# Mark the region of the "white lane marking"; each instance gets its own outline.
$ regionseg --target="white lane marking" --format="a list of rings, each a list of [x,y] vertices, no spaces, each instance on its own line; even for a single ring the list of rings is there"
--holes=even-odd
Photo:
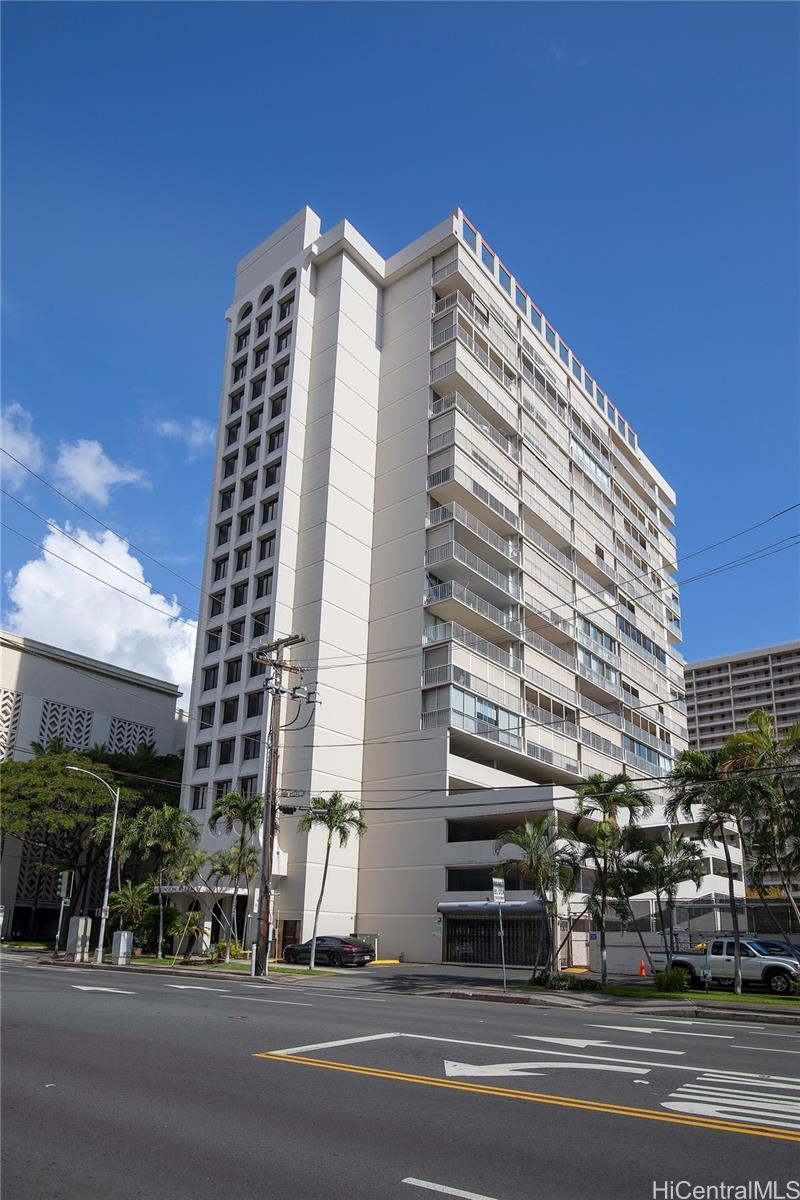
[[[590,1027],[628,1032],[633,1032],[651,1035],[656,1034],[664,1034],[695,1037],[701,1037],[725,1040],[732,1040],[735,1035],[724,1035],[705,1033],[693,1033],[683,1030],[672,1030],[653,1027],[619,1026],[590,1023]]]
[[[99,992],[132,995],[137,994],[137,993],[120,989],[112,988],[89,986],[75,985],[71,985],[71,987],[84,992]]]
[[[800,1102],[795,1098],[777,1098],[773,1095],[768,1093],[761,1095],[757,1094],[742,1093],[739,1089],[712,1086],[708,1084],[694,1084],[685,1086],[680,1090],[684,1094],[694,1094],[697,1098],[714,1100],[719,1097],[723,1103],[731,1103],[735,1101],[738,1106],[761,1108],[767,1107],[771,1110],[780,1111],[800,1117]]]
[[[339,992],[325,991],[315,988],[303,988],[298,985],[258,984],[247,983],[243,986],[263,989],[267,987],[271,990],[280,990],[298,992],[302,994],[327,996],[349,1000],[354,999],[370,1002],[387,1003],[387,999],[355,995],[350,995],[343,991]]]
[[[576,1063],[572,1061],[506,1063],[481,1065],[444,1060],[445,1073],[447,1077],[458,1076],[507,1076],[512,1077],[542,1075],[545,1070],[556,1069],[607,1071],[639,1075],[649,1073],[649,1068],[642,1068],[635,1066],[625,1066],[602,1063]],[[541,1068],[532,1071],[531,1067]]]
[[[779,1032],[763,1030],[763,1026],[762,1028],[763,1032],[754,1033],[754,1036],[761,1036],[778,1037],[787,1040],[800,1040],[800,1035],[792,1035]]]
[[[301,1054],[308,1051],[325,1049],[348,1045],[414,1035],[405,1035],[395,1032],[391,1032],[332,1041],[272,1051],[273,1054]]]
[[[661,1106],[669,1109],[698,1115],[752,1122],[792,1129],[800,1129],[800,1080],[786,1081],[768,1077],[755,1080],[745,1075],[735,1078],[718,1071],[710,1071],[678,1087]]]
[[[198,990],[206,992],[211,992],[221,994],[229,994],[227,989],[219,989],[197,985],[167,984],[164,986],[178,990]]]
[[[766,1113],[758,1113],[759,1121],[755,1121],[756,1113],[751,1110],[744,1111],[730,1105],[686,1100],[678,1101],[662,1102],[661,1106],[667,1109],[693,1115],[698,1115],[731,1120],[746,1120],[750,1123],[756,1123],[796,1130],[800,1130],[800,1120],[788,1120],[778,1119],[771,1115],[768,1109]]]
[[[578,1048],[595,1047],[622,1049],[636,1051],[641,1051],[642,1047],[622,1044],[618,1044],[603,1040],[595,1039],[563,1038],[526,1035],[518,1035],[529,1040],[540,1041]],[[682,1051],[648,1047],[648,1052],[668,1055],[681,1056],[686,1052]]]
[[[407,1177],[401,1180],[402,1183],[464,1200],[492,1200],[494,1199],[485,1195],[430,1182],[412,1177]]]
[[[293,1006],[313,1007],[313,1005],[306,1002],[282,1000],[270,999],[245,995],[239,995],[235,996],[230,993],[225,993],[225,998],[237,1002],[242,1000],[246,1001]]]
[[[759,1046],[748,1046],[743,1044],[733,1043],[732,1048],[737,1048],[749,1050],[754,1050],[760,1052],[771,1052],[785,1054],[792,1054],[796,1055],[800,1054],[800,1050],[787,1050],[782,1048]]]
[[[668,1018],[659,1015],[659,1024],[696,1025],[712,1025],[730,1027],[730,1020],[724,1021],[716,1021],[703,1019],[699,1020]],[[737,1021],[737,1026],[742,1029],[755,1030],[764,1030],[763,1024],[752,1024]],[[635,1018],[643,1020],[646,1018]]]

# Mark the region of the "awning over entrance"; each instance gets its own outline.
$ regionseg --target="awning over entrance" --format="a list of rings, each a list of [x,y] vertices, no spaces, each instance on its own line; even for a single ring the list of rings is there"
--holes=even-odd
[[[477,914],[482,913],[497,915],[498,907],[498,902],[488,901],[441,902],[437,906],[437,911],[444,914],[469,913]],[[522,901],[504,901],[499,904],[503,915],[526,914],[541,914],[543,907],[541,901],[537,899]]]

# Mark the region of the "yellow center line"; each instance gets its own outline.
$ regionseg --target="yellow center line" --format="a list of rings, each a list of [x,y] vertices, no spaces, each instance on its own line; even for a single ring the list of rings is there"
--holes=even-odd
[[[736,1121],[664,1112],[585,1099],[463,1082],[426,1076],[274,1052],[257,1052],[253,1057],[344,1072],[388,1080],[418,1084],[477,1094],[520,1100],[619,1116],[629,1117],[785,1141],[800,1143],[800,1133]]]

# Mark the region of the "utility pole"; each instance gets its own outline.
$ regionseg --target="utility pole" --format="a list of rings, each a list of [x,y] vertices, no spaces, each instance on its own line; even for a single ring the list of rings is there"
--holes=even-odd
[[[269,951],[272,940],[272,866],[275,825],[275,808],[277,788],[281,697],[290,690],[283,687],[283,671],[299,672],[299,668],[284,661],[283,653],[286,648],[306,641],[302,634],[294,634],[265,644],[258,644],[251,650],[254,661],[267,664],[271,670],[264,683],[265,692],[268,697],[265,727],[265,745],[262,766],[262,784],[263,806],[261,836],[261,853],[259,877],[259,894],[257,920],[251,950],[251,975],[267,975]]]

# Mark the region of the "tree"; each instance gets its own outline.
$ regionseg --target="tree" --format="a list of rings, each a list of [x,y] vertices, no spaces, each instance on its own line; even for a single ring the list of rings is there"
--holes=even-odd
[[[151,905],[151,898],[153,894],[153,888],[152,881],[145,881],[139,884],[134,884],[126,880],[117,891],[110,893],[109,898],[109,912],[111,919],[117,923],[120,929],[135,929],[142,921]]]
[[[567,896],[574,888],[578,870],[574,848],[562,839],[555,814],[549,814],[539,821],[527,819],[519,826],[501,833],[495,841],[495,854],[499,855],[503,849],[513,849],[518,855],[499,864],[504,872],[514,872],[540,901],[548,922],[549,947],[544,965],[547,971],[554,969],[554,960],[558,945],[558,893]],[[536,980],[540,966],[540,939],[531,982]]]
[[[224,879],[231,883],[235,880],[244,878],[248,889],[251,882],[257,875],[260,863],[259,850],[255,845],[245,846],[243,854],[235,843],[226,849],[217,851],[209,860],[209,880],[218,883]],[[231,913],[231,920],[226,916],[220,904],[216,905],[219,917],[228,930],[226,952],[226,961],[229,961],[231,938],[235,943],[240,944],[236,923],[236,905],[234,900]]]
[[[235,847],[235,860],[232,870],[228,872],[233,884],[233,893],[231,911],[231,924],[227,940],[225,961],[229,963],[232,938],[238,942],[237,913],[237,902],[241,878],[245,873],[248,860],[252,860],[255,849],[248,844],[261,825],[263,810],[263,797],[256,794],[244,795],[238,792],[230,792],[215,801],[209,818],[209,828],[214,833],[221,825],[229,836],[238,828],[239,832]]]
[[[618,890],[617,883],[620,872],[631,850],[631,838],[619,824],[619,815],[624,812],[629,828],[635,826],[639,818],[649,814],[653,807],[651,798],[635,788],[625,772],[607,778],[598,772],[577,787],[578,811],[571,827],[572,836],[579,842],[578,863],[594,872],[589,901],[589,910],[600,932],[601,983],[604,987],[607,982],[606,924],[610,900]],[[587,827],[587,819],[593,822]]]
[[[138,814],[137,844],[144,851],[151,851],[155,854],[159,923],[157,945],[157,958],[163,958],[164,918],[163,889],[167,872],[176,870],[192,850],[199,831],[196,821],[185,810],[165,804],[160,807],[146,806]]]
[[[737,994],[741,993],[741,956],[739,919],[735,893],[735,875],[728,838],[728,825],[741,821],[746,809],[748,796],[746,782],[739,777],[729,776],[726,771],[724,752],[718,750],[706,752],[686,749],[679,754],[669,779],[670,797],[665,807],[668,820],[673,823],[680,818],[696,825],[698,836],[703,840],[716,839],[721,843],[725,860],[728,885],[728,898],[734,945],[734,989]]]
[[[309,970],[314,968],[318,922],[327,879],[331,849],[334,837],[338,838],[339,848],[344,848],[353,833],[359,839],[367,832],[367,826],[362,817],[359,804],[354,801],[346,801],[340,791],[335,791],[327,799],[321,796],[311,797],[309,809],[301,816],[297,826],[300,830],[307,833],[316,828],[322,828],[326,833],[326,846],[322,879],[318,902],[315,909]]]
[[[175,958],[179,956],[181,943],[186,939],[183,956],[188,961],[191,957],[198,941],[203,939],[205,927],[205,919],[203,913],[198,909],[194,909],[187,912],[181,912],[171,908],[169,920],[168,931],[176,940],[177,944]]]
[[[699,884],[703,871],[702,864],[703,850],[683,834],[675,825],[669,827],[666,834],[647,844],[640,852],[640,857],[648,876],[648,889],[654,892],[658,911],[668,970],[672,968],[672,957],[675,949],[674,926],[674,907],[679,885],[687,880]],[[664,918],[664,905],[667,909],[667,923]]]

